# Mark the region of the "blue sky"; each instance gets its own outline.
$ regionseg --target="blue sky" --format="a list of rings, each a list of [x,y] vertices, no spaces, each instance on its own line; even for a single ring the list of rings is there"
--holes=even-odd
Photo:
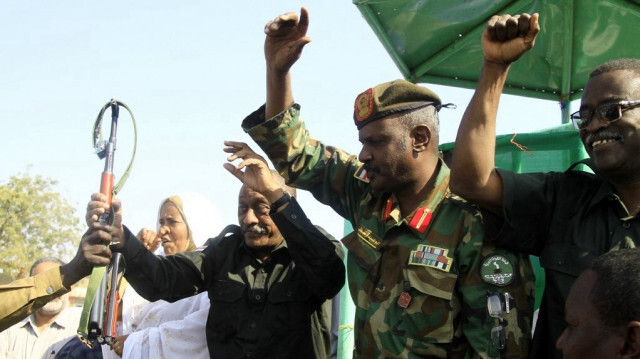
[[[55,188],[75,207],[81,219],[91,193],[97,192],[104,163],[94,154],[91,144],[92,125],[100,108],[113,97],[131,106],[138,124],[138,149],[131,176],[118,197],[123,200],[125,223],[135,232],[142,227],[155,227],[158,203],[170,194],[186,191],[203,193],[217,206],[225,223],[236,223],[237,193],[241,184],[221,167],[227,156],[222,150],[224,139],[252,142],[239,126],[243,118],[263,103],[265,98],[264,24],[279,14],[306,6],[310,13],[309,35],[313,38],[293,70],[294,97],[302,106],[302,115],[314,137],[353,153],[360,151],[356,130],[352,123],[353,100],[358,93],[379,83],[400,78],[400,73],[351,0],[203,1],[122,1],[98,2],[73,0],[53,2],[39,0],[7,3],[0,14],[0,47],[0,120],[2,127],[0,183],[19,172],[42,175],[60,182]],[[560,124],[558,103],[513,96],[503,96],[498,123],[498,133],[529,132]],[[427,84],[445,101],[457,103],[458,109],[441,111],[441,143],[453,141],[459,122],[473,91]],[[338,238],[342,236],[343,220],[304,192],[300,200],[310,218]],[[130,119],[121,111],[116,156],[116,178],[120,175],[129,160],[132,142]],[[109,116],[103,131],[108,134]]]

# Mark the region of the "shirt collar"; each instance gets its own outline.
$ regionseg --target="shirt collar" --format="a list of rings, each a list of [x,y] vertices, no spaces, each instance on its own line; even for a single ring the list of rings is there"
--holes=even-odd
[[[253,257],[253,251],[246,245],[243,234],[241,237],[241,243],[239,247],[238,246],[238,250],[242,250],[246,253]],[[271,251],[271,256],[269,257],[273,257],[276,253],[280,251],[284,248],[288,248],[287,244],[285,239],[277,246]]]
[[[32,314],[22,320],[18,325],[22,328],[29,327],[36,332],[37,332],[37,327],[35,321],[35,314]]]
[[[401,220],[415,232],[419,235],[425,234],[433,217],[434,213],[444,198],[448,197],[450,193],[448,188],[449,180],[449,170],[443,160],[439,159],[438,165],[436,169],[436,177],[434,187],[429,193],[424,201],[423,200],[417,209],[403,219],[400,218],[400,210],[398,200],[395,194],[392,194],[387,200],[384,205],[382,218],[385,222],[392,219],[400,225]]]
[[[77,307],[75,308],[67,306],[63,310],[55,319],[52,323],[59,327],[64,329],[75,326],[77,325],[80,315],[81,314]]]
[[[586,164],[593,172],[598,181],[597,189],[591,197],[587,206],[587,211],[591,211],[603,202],[616,202],[619,208],[616,213],[623,221],[632,218],[629,214],[628,210],[620,198],[615,192],[615,190],[611,184],[596,168],[591,159],[586,159],[577,163]],[[573,165],[569,170],[573,169]]]
[[[54,327],[62,329],[65,329],[74,325],[73,321],[78,319],[73,316],[68,314],[70,313],[69,307],[65,307],[59,314],[48,326],[49,328]],[[37,324],[36,325],[35,312],[21,321],[18,325],[22,328],[30,327],[30,328],[36,335],[40,335],[40,333]]]

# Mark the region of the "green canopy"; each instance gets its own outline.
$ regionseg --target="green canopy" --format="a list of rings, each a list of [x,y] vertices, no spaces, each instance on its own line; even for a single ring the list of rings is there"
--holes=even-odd
[[[541,32],[537,39],[535,48],[513,65],[508,78],[505,93],[558,101],[565,104],[580,97],[590,71],[598,65],[610,59],[628,57],[640,57],[640,46],[637,39],[640,22],[640,0],[406,0],[353,0],[406,79],[415,83],[429,83],[474,89],[482,63],[481,35],[485,24],[493,14],[540,13]],[[568,113],[563,113],[563,122],[568,122]]]

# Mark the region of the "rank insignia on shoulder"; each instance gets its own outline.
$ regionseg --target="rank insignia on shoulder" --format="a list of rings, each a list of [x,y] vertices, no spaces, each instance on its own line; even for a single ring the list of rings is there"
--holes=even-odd
[[[498,286],[505,286],[510,284],[513,282],[515,275],[514,266],[506,256],[495,254],[484,258],[481,265],[480,270],[481,279],[486,283]]]
[[[453,258],[447,257],[448,253],[447,249],[440,248],[426,245],[419,245],[415,251],[411,251],[408,265],[419,265],[433,268],[448,272],[449,272],[453,263]]]
[[[369,183],[370,181],[368,178],[366,170],[363,165],[362,164],[354,174],[354,177],[357,179],[362,181],[366,183]]]
[[[409,226],[415,229],[421,233],[425,233],[430,223],[433,216],[433,212],[432,212],[430,207],[421,207],[416,210],[416,212],[409,223]]]

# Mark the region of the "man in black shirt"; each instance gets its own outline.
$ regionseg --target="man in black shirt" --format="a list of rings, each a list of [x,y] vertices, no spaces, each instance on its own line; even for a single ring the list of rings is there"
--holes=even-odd
[[[485,240],[504,248],[540,257],[540,264],[545,270],[546,281],[529,356],[533,359],[563,358],[554,345],[565,328],[565,305],[570,289],[580,274],[599,255],[619,249],[640,247],[640,110],[640,59],[619,59],[606,62],[592,71],[582,94],[580,109],[570,116],[590,158],[584,163],[592,169],[591,173],[572,166],[565,172],[516,173],[494,167],[496,119],[500,96],[511,64],[533,47],[539,30],[538,14],[493,16],[488,22],[482,38],[483,66],[476,90],[460,124],[452,161],[450,187],[453,192],[496,216],[485,216]],[[540,53],[530,53],[528,61],[540,61]]]
[[[174,301],[207,290],[211,303],[206,332],[210,356],[220,358],[328,358],[330,353],[329,326],[322,304],[337,294],[344,284],[345,274],[341,244],[309,221],[295,199],[287,191],[293,192],[275,172],[270,171],[264,159],[248,149],[234,154],[228,160],[243,159],[237,166],[227,163],[224,167],[242,182],[238,204],[238,225],[227,226],[219,236],[208,241],[206,247],[168,257],[156,256],[149,252],[122,223],[121,203],[116,199],[112,204],[116,219],[113,227],[100,224],[96,218],[109,208],[102,194],[93,194],[87,210],[87,223],[93,231],[91,235],[110,241],[119,241],[114,250],[123,253],[127,263],[126,278],[141,295],[152,302],[159,299]]]

